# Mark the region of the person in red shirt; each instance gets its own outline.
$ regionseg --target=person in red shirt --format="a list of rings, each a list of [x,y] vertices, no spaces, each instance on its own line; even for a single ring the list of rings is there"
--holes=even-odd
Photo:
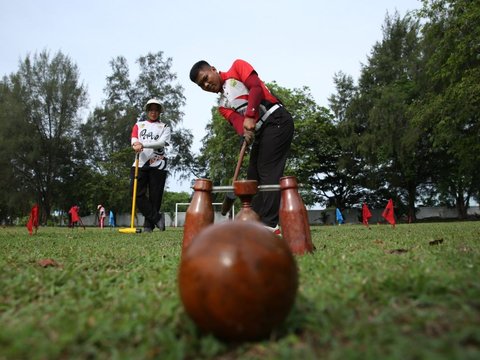
[[[206,92],[218,93],[221,95],[218,109],[220,113],[234,128],[237,133],[251,146],[249,163],[247,171],[247,178],[251,180],[257,180],[259,185],[273,184],[277,185],[284,172],[287,156],[290,149],[294,131],[294,125],[292,117],[277,97],[272,94],[259,77],[252,65],[242,59],[236,59],[230,69],[225,72],[219,71],[204,60],[199,61],[192,66],[190,73],[190,79]],[[280,192],[259,192],[252,201],[252,207],[259,215],[263,223],[278,233],[280,197]]]
[[[156,226],[161,231],[165,231],[165,221],[164,216],[160,211],[167,175],[167,159],[165,155],[165,148],[171,140],[171,128],[159,119],[163,108],[158,99],[153,98],[148,100],[145,108],[147,115],[147,120],[140,119],[133,127],[131,135],[131,144],[135,153],[139,153],[139,169],[137,183],[137,198],[136,200],[139,211],[145,216],[144,228],[144,232],[152,232]],[[131,170],[131,178],[132,190],[135,168],[135,161]]]
[[[74,228],[77,223],[79,222],[80,218],[79,213],[78,215],[79,208],[77,205],[73,205],[68,212],[68,213],[70,216],[70,222],[69,227],[70,227]]]

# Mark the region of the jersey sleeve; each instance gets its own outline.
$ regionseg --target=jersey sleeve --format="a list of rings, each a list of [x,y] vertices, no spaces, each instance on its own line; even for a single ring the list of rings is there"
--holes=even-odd
[[[244,116],[253,118],[258,119],[260,101],[263,99],[263,92],[261,84],[261,81],[258,76],[254,71],[245,81],[245,85],[249,90],[248,104],[247,109]]]
[[[169,126],[165,125],[163,129],[162,133],[160,137],[157,141],[148,143],[149,144],[144,144],[144,148],[148,148],[157,149],[161,148],[165,146],[170,142],[171,136],[171,129]]]
[[[239,135],[243,136],[244,130],[243,125],[244,117],[240,114],[231,109],[223,107],[219,107],[218,109],[221,115],[233,126],[235,130]]]
[[[132,129],[131,136],[131,145],[135,144],[134,143],[139,141],[138,136],[138,126],[139,125],[135,124]]]
[[[238,59],[233,62],[231,69],[227,72],[230,73],[235,74],[238,79],[244,83],[251,74],[255,71],[252,65],[245,61],[240,59]]]

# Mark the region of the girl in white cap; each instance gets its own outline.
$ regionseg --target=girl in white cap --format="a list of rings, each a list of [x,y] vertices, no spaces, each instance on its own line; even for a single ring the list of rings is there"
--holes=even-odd
[[[159,228],[161,232],[165,230],[165,220],[163,214],[159,212],[161,206],[167,174],[167,159],[165,156],[165,147],[170,142],[171,130],[169,126],[160,120],[160,115],[163,109],[159,99],[153,98],[147,101],[145,109],[147,114],[147,120],[140,120],[133,127],[131,135],[131,144],[134,151],[139,154],[139,169],[137,183],[137,204],[139,211],[145,216],[144,228],[144,232],[152,232],[155,227]],[[131,182],[133,187],[134,171],[135,162],[131,171]]]

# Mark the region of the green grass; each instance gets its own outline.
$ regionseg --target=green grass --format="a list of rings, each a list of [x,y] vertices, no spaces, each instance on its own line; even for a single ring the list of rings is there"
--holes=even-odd
[[[116,231],[93,229],[40,228],[37,236],[28,236],[26,228],[0,228],[0,359],[212,359],[480,359],[480,222],[457,222],[390,226],[375,225],[368,229],[360,225],[312,227],[312,238],[317,249],[314,254],[296,258],[300,276],[300,285],[295,306],[286,321],[267,341],[239,344],[228,344],[199,332],[183,310],[177,290],[177,274],[182,236],[181,229],[169,229],[164,233],[122,235]],[[53,258],[60,266],[43,268],[36,263],[42,258]],[[436,245],[429,245],[433,240],[444,240]]]

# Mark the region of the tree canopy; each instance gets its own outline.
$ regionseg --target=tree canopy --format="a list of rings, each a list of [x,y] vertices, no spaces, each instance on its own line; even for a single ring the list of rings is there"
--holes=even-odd
[[[85,86],[81,83],[78,68],[67,56],[59,52],[52,57],[47,50],[21,60],[18,72],[4,77],[0,85],[0,118],[4,141],[0,147],[5,173],[1,180],[4,187],[13,189],[2,194],[1,214],[4,220],[26,214],[34,201],[40,204],[44,222],[57,211],[66,211],[74,204],[79,205],[83,215],[94,212],[98,203],[108,204],[111,209],[128,212],[130,207],[129,169],[134,158],[130,145],[130,134],[135,121],[144,115],[144,105],[150,97],[160,98],[165,109],[161,119],[175,130],[169,149],[170,170],[184,176],[193,169],[193,157],[190,150],[193,138],[191,131],[180,127],[183,114],[181,109],[185,102],[182,87],[175,83],[176,75],[171,72],[172,58],[165,59],[162,52],[139,57],[138,62],[140,71],[137,79],[131,80],[126,59],[120,56],[110,62],[112,74],[106,77],[105,98],[101,106],[97,106],[87,119],[81,119],[80,115],[87,105],[87,94]]]

